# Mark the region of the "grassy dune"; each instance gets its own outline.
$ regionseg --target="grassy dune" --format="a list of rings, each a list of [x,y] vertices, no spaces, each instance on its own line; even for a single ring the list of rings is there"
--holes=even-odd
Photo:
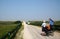
[[[15,22],[9,21],[0,21],[0,37],[1,37],[6,34],[10,31],[16,28],[17,24],[13,23]]]

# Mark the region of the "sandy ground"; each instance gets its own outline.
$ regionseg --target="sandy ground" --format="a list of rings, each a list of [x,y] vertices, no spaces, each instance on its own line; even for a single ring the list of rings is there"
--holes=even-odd
[[[23,36],[24,30],[21,31],[19,30],[14,39],[23,39]]]

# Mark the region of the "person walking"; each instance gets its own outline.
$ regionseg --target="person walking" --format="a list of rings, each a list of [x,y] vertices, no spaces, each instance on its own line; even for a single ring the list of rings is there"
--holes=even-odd
[[[49,18],[50,30],[51,31],[53,31],[54,23],[54,21],[50,18]]]

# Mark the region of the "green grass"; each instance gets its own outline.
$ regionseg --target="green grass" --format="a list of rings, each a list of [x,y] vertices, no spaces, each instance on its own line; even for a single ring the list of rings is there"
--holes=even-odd
[[[43,21],[29,21],[31,25],[34,25],[41,26],[42,22]],[[54,21],[54,25],[60,25],[60,21]],[[48,21],[45,22],[48,23]]]
[[[30,21],[30,25],[32,25],[41,26],[42,22],[43,21]]]
[[[0,37],[1,37],[6,34],[10,31],[11,31],[16,28],[17,24],[13,23],[15,22],[7,21],[0,21]]]
[[[55,20],[54,25],[60,25],[60,21],[56,21]]]

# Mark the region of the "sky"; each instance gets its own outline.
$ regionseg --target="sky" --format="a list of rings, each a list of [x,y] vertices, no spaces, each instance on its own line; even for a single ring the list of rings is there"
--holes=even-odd
[[[52,18],[54,20],[60,20],[59,16],[60,18],[60,0],[0,0],[0,20],[26,20],[24,21],[31,20],[49,20],[47,19]]]

